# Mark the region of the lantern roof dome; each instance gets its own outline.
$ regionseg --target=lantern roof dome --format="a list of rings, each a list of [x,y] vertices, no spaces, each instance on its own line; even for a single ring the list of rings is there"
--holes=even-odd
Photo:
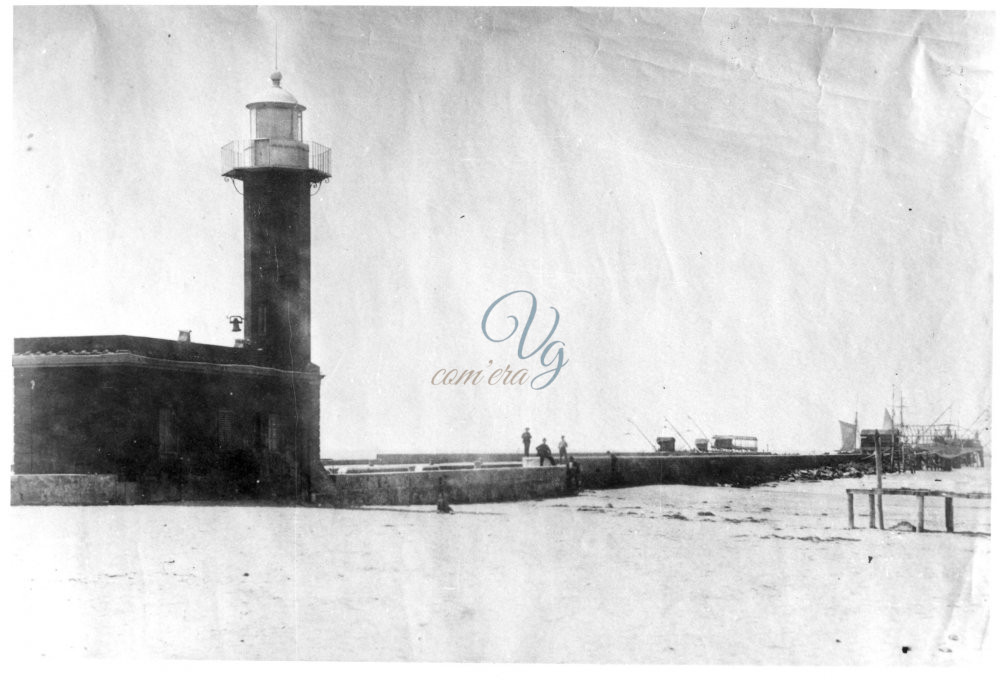
[[[295,97],[281,86],[282,75],[280,71],[275,71],[271,75],[272,86],[252,100],[247,106],[247,108],[258,108],[272,106],[294,108],[301,110],[306,108],[300,105]]]

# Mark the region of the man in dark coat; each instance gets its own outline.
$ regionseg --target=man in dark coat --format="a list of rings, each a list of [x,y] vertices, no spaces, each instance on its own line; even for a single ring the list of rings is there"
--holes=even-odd
[[[524,432],[522,435],[522,439],[524,447],[524,455],[527,456],[530,454],[530,443],[532,438],[530,433],[529,428],[526,427]]]
[[[546,459],[549,461],[551,466],[555,466],[556,462],[552,456],[551,450],[546,443],[546,439],[543,437],[543,443],[536,448],[540,461],[540,467],[543,466]]]

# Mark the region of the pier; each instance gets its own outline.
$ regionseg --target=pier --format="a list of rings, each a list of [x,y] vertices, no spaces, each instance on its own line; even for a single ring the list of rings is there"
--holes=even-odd
[[[953,500],[957,498],[970,499],[991,499],[991,493],[975,492],[961,492],[925,489],[894,488],[846,489],[847,499],[848,523],[850,529],[855,529],[854,508],[854,495],[867,495],[869,507],[869,528],[876,528],[876,504],[877,496],[892,495],[899,495],[916,496],[918,500],[917,520],[916,531],[921,533],[925,531],[925,497],[942,497],[944,501],[945,531],[949,533],[954,533],[954,505]]]

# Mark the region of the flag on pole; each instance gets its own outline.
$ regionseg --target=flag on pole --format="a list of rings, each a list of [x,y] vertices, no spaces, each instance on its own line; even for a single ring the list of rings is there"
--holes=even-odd
[[[840,451],[853,451],[855,448],[857,429],[855,423],[847,423],[843,421],[838,421],[840,425],[842,441]]]
[[[893,419],[888,410],[886,409],[884,412],[884,417],[882,429],[887,430],[891,433],[895,429]]]

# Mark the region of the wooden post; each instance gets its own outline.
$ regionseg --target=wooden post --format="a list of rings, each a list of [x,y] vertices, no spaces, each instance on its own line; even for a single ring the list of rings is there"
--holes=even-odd
[[[925,496],[921,494],[922,495],[918,495],[918,519],[917,532],[925,532]]]
[[[847,505],[848,513],[849,529],[855,529],[854,518],[854,495],[851,491],[847,491]]]
[[[869,528],[876,528],[875,496],[873,492],[868,493],[869,509]]]
[[[945,506],[945,523],[947,532],[954,532],[953,502],[953,498],[947,495],[944,500]]]
[[[884,524],[882,498],[882,489],[883,459],[880,438],[880,432],[875,429],[876,464],[877,486],[877,506],[878,528],[884,531]]]

